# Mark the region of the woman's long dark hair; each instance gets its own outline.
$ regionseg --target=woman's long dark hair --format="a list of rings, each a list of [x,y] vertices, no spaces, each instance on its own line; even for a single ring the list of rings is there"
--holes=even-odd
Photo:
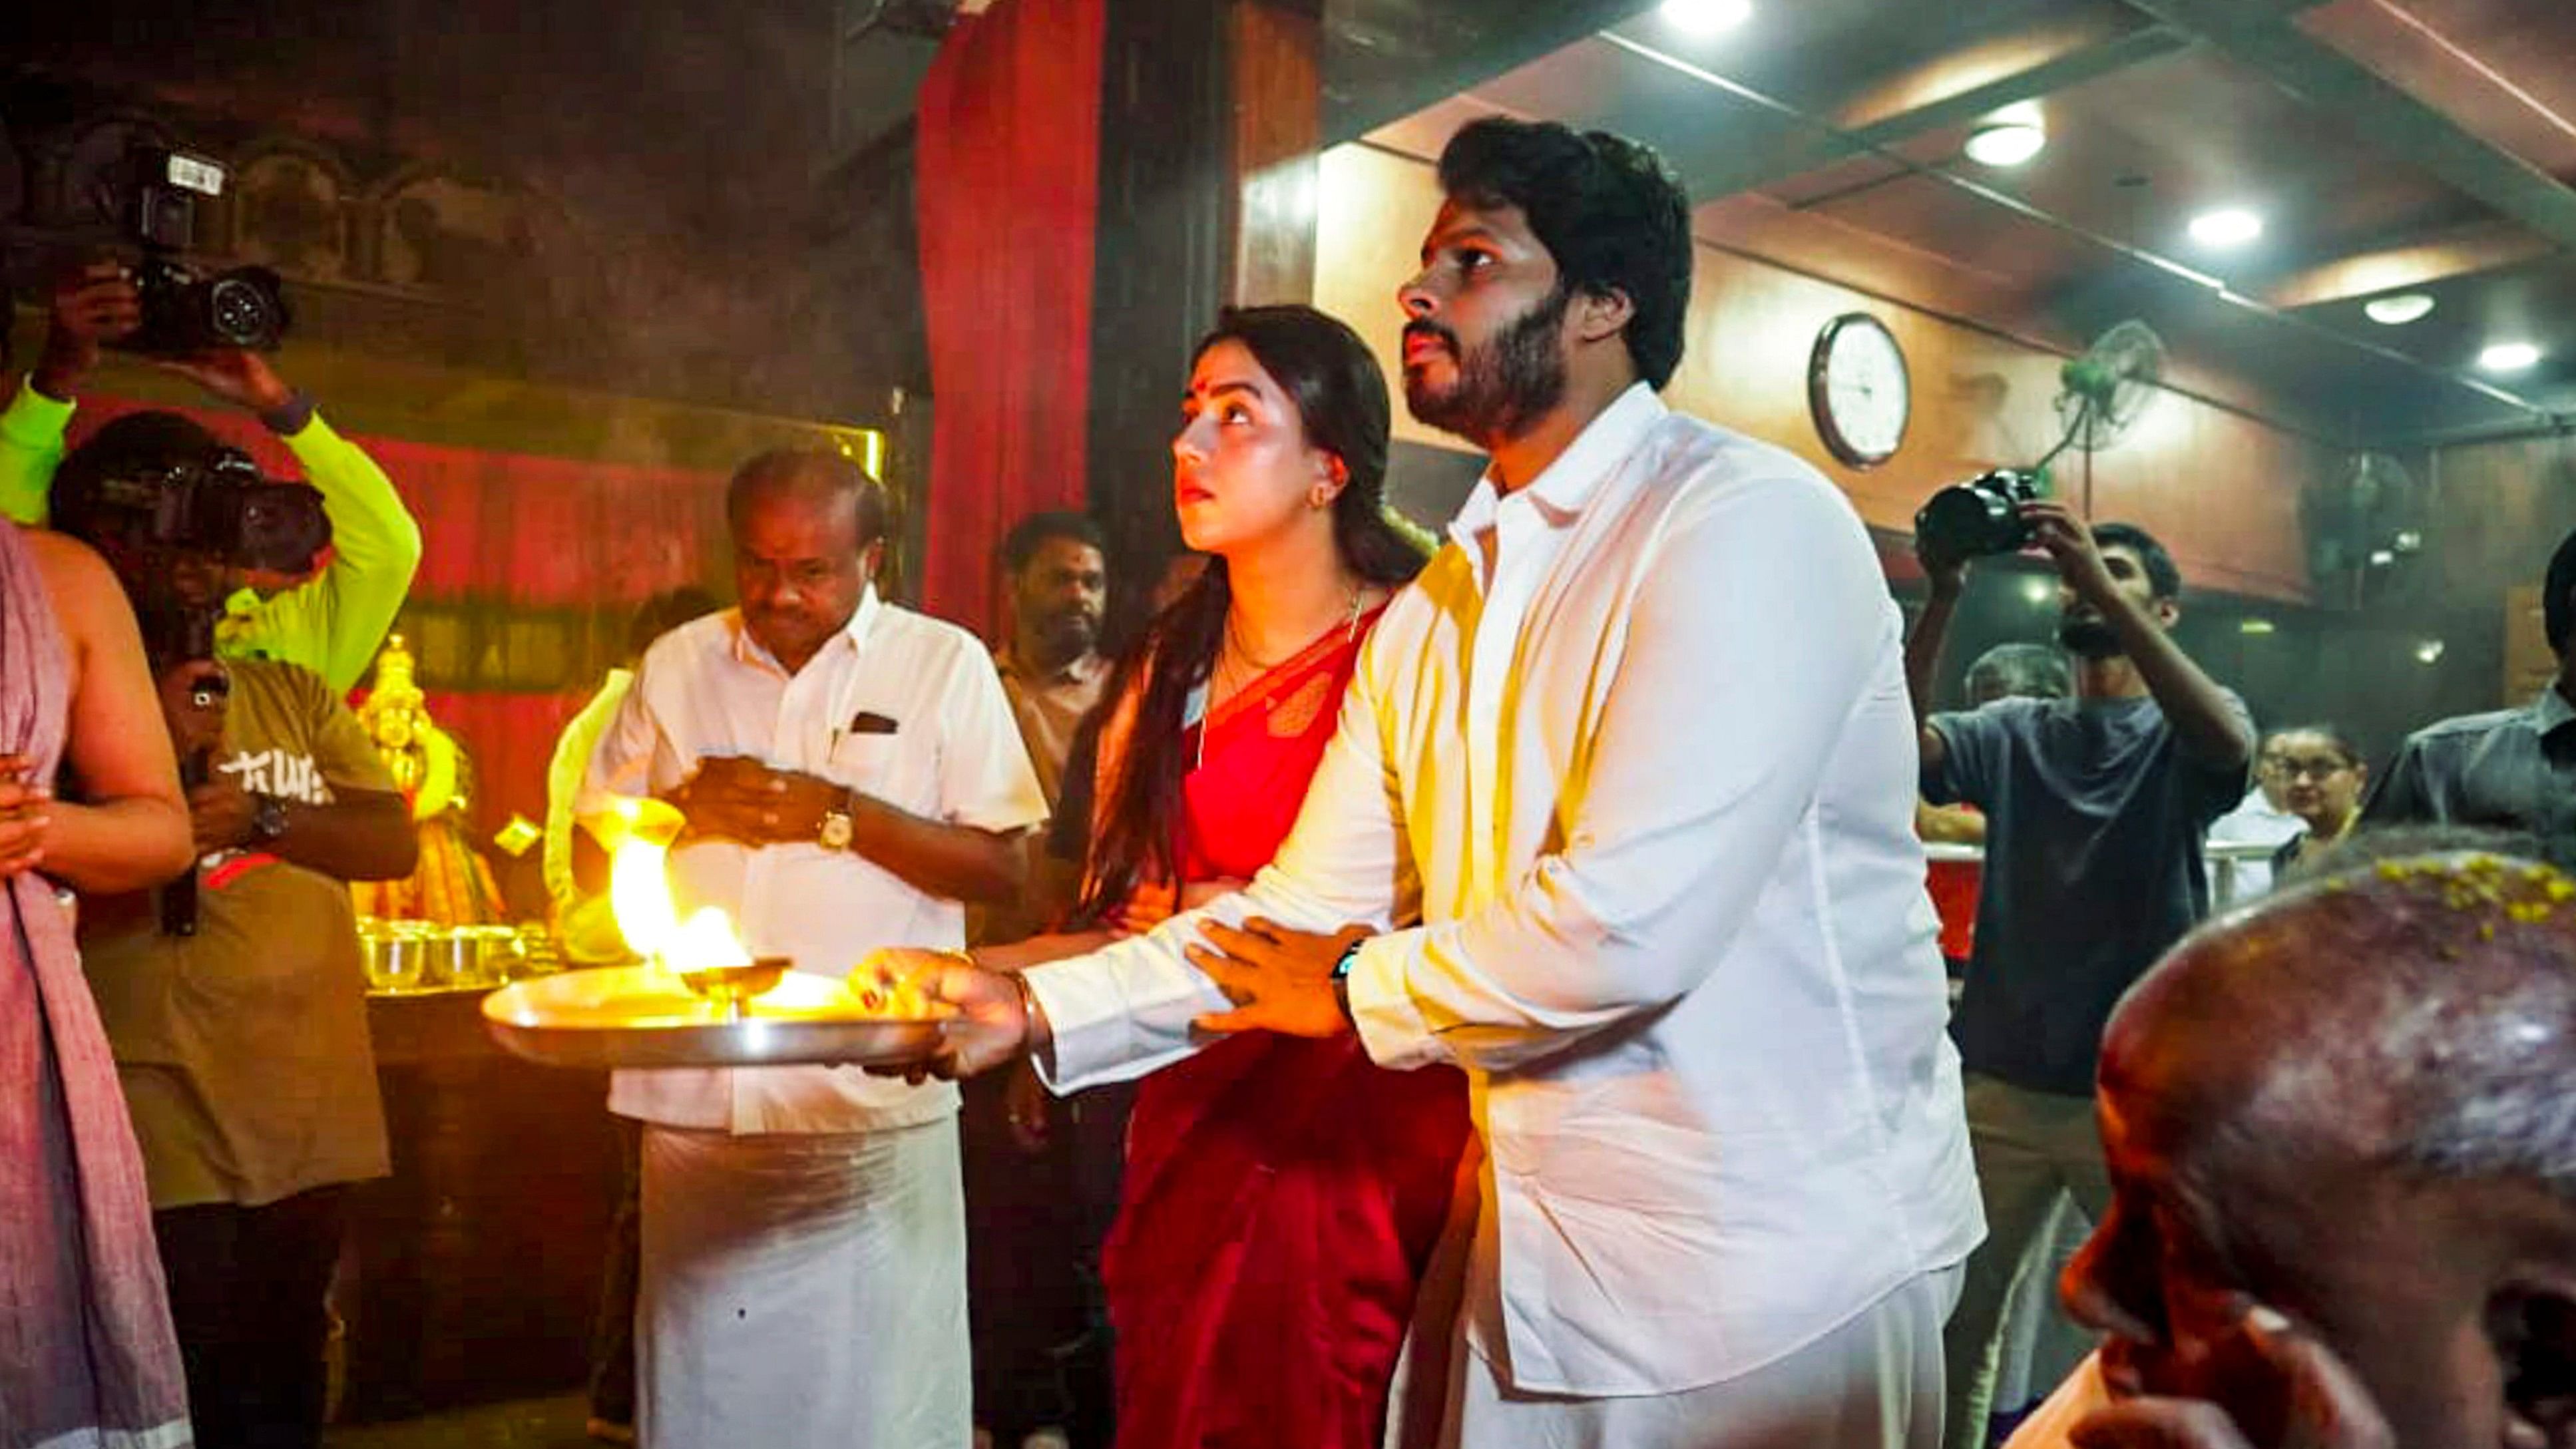
[[[1099,773],[1101,791],[1075,919],[1095,924],[1145,882],[1177,883],[1187,755],[1179,746],[1189,694],[1209,678],[1223,640],[1231,596],[1225,560],[1212,557],[1196,582],[1153,620],[1121,659],[1103,697],[1103,748],[1120,751]],[[1389,515],[1382,497],[1391,426],[1389,393],[1381,370],[1365,343],[1345,324],[1308,306],[1229,309],[1193,352],[1193,366],[1220,342],[1239,342],[1294,404],[1308,443],[1341,459],[1348,479],[1332,505],[1334,537],[1342,562],[1365,583],[1394,588],[1410,581],[1428,559],[1426,542]]]

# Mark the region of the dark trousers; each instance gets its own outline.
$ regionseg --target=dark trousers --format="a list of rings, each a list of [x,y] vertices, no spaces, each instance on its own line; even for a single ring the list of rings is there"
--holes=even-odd
[[[1114,1424],[1106,1316],[1098,1286],[1099,1247],[1115,1209],[1128,1090],[1097,1089],[1072,1100],[1048,1098],[1048,1142],[1039,1153],[1022,1149],[1009,1127],[1004,1095],[1008,1073],[992,1073],[963,1083],[962,1130],[976,1422],[993,1433],[997,1446],[1015,1446],[1034,1429],[1051,1426],[1067,1430],[1076,1446],[1106,1446]]]
[[[623,1175],[621,1196],[610,1226],[603,1271],[601,1296],[592,1338],[589,1416],[613,1424],[631,1426],[635,1421],[636,1382],[635,1329],[640,1273],[640,1147],[642,1123],[621,1116],[612,1118],[619,1137]]]
[[[327,1294],[347,1226],[347,1187],[330,1185],[255,1208],[216,1203],[161,1210],[153,1216],[199,1449],[315,1449],[320,1444],[326,1397]]]

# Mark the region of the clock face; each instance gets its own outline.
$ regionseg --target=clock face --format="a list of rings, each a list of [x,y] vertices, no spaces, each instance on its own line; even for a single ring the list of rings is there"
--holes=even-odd
[[[1866,313],[1853,313],[1834,319],[1819,336],[1811,362],[1809,385],[1811,410],[1822,439],[1837,458],[1855,467],[1872,467],[1892,457],[1902,443],[1910,414],[1910,382],[1903,354],[1885,326]]]

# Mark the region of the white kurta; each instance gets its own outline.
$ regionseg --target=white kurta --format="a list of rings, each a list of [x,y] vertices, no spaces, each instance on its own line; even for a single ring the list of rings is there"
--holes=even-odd
[[[1922,850],[1911,829],[1917,743],[1902,670],[1900,618],[1861,522],[1830,484],[1786,452],[1669,412],[1641,385],[1607,409],[1543,475],[1507,498],[1481,482],[1422,578],[1396,598],[1367,644],[1335,735],[1284,848],[1247,891],[1093,955],[1029,973],[1054,1030],[1053,1080],[1062,1089],[1138,1075],[1193,1050],[1189,1020],[1227,1003],[1181,954],[1199,919],[1262,915],[1305,929],[1420,919],[1361,950],[1349,995],[1370,1055],[1395,1068],[1450,1061],[1470,1070],[1490,1157],[1484,1242],[1469,1285],[1469,1344],[1502,1385],[1518,1392],[1606,1398],[1676,1394],[1780,1363],[1965,1255],[1982,1233]]]
[[[628,698],[594,752],[583,792],[582,815],[603,814],[614,797],[662,793],[683,782],[705,757],[739,755],[843,784],[927,819],[1003,832],[1035,826],[1047,815],[1037,779],[989,653],[963,629],[878,600],[870,589],[846,627],[792,678],[750,637],[735,609],[700,618],[667,634],[648,651]],[[923,892],[857,854],[802,843],[756,848],[707,839],[682,846],[669,858],[673,892],[683,919],[703,904],[725,909],[754,955],[791,957],[798,970],[844,976],[871,952],[883,946],[958,947],[964,943],[964,907]],[[788,1067],[732,1070],[619,1071],[612,1089],[611,1110],[652,1123],[744,1133],[849,1131],[942,1120],[956,1111],[955,1087],[871,1077],[856,1068]]]
[[[911,1087],[845,1067],[617,1073],[611,1109],[647,1122],[638,1345],[639,1429],[647,1449],[957,1449],[971,1433],[962,1215],[952,1086]],[[737,754],[837,781],[922,817],[1007,833],[1042,821],[1044,802],[989,654],[965,631],[877,601],[871,590],[844,631],[792,677],[752,640],[732,610],[685,625],[656,643],[590,764],[585,814],[604,808],[610,796],[658,793],[682,782],[705,757]],[[925,894],[854,853],[801,844],[754,849],[710,840],[675,851],[670,872],[682,912],[713,903],[730,913],[755,954],[790,956],[801,970],[842,975],[881,945],[962,945],[962,907]]]

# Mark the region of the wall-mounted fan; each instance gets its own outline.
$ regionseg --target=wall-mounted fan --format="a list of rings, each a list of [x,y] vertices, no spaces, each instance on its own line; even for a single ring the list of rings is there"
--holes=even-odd
[[[2356,607],[2390,598],[2407,561],[2423,548],[2426,499],[2416,480],[2397,458],[2381,451],[2357,452],[2338,477],[2311,485],[2300,500],[2311,577],[2320,599]]]
[[[2051,464],[2071,447],[2086,456],[2083,508],[2089,514],[2091,507],[2090,455],[2119,442],[2154,398],[2165,367],[2165,345],[2147,324],[2133,319],[2120,322],[2099,337],[2084,353],[2064,364],[2055,408],[2066,429],[2055,446],[2038,460],[2032,471],[2045,473]]]

